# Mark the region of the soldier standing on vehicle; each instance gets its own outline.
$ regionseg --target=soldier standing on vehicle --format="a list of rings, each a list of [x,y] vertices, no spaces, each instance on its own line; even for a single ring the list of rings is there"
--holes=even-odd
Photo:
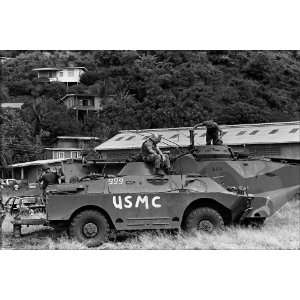
[[[47,165],[43,165],[42,168],[42,173],[39,179],[37,180],[42,184],[43,198],[44,199],[45,199],[46,193],[46,189],[48,185],[54,184],[58,184],[58,175],[50,170],[50,167]]]
[[[155,174],[159,175],[163,175],[161,168],[165,168],[166,172],[170,174],[170,163],[169,156],[165,154],[164,155],[160,149],[159,150],[158,144],[161,140],[161,135],[156,134],[152,134],[142,145],[141,150],[141,154],[144,161],[154,163],[155,169]]]
[[[62,169],[62,168],[61,166],[58,170],[57,175],[58,173],[58,178],[59,184],[65,183],[65,177],[64,173]]]
[[[0,188],[0,250],[2,247],[2,224],[4,220],[5,216],[5,209],[3,204],[2,193],[2,188]]]
[[[195,129],[200,126],[204,126],[207,128],[206,135],[206,144],[210,146],[212,141],[213,145],[219,145],[223,144],[222,139],[223,132],[217,123],[212,120],[208,120],[198,124],[193,128]]]

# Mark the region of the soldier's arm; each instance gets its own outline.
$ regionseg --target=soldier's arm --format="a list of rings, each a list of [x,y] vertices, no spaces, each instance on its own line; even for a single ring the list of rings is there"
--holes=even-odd
[[[202,123],[197,124],[192,128],[195,129],[196,129],[201,126],[205,126],[204,125],[203,121]]]
[[[156,153],[152,146],[152,143],[148,142],[146,142],[145,145],[146,148],[149,153],[156,154]]]
[[[217,125],[218,132],[219,130],[220,135],[223,135],[223,133],[222,129],[218,126]]]
[[[156,146],[157,151],[159,155],[163,158],[164,156],[162,152],[158,146]]]

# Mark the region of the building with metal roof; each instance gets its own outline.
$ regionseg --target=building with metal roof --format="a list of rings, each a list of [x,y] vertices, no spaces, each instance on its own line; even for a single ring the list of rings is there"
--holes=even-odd
[[[67,85],[72,84],[78,84],[80,81],[80,76],[88,70],[84,67],[66,67],[62,68],[50,67],[45,67],[41,68],[36,68],[31,71],[37,72],[38,78],[40,81],[45,82],[57,82],[55,81],[66,83]]]
[[[4,102],[6,103],[1,103],[1,108],[8,109],[21,109],[21,107],[22,107],[24,103],[23,102],[17,103],[8,103]]]
[[[70,109],[75,110],[76,115],[76,119],[84,123],[88,120],[89,116],[93,116],[95,114],[99,116],[99,111],[102,110],[102,99],[96,95],[84,94],[78,94],[72,93],[66,95],[57,101],[62,104],[63,104],[68,108],[66,109]]]
[[[75,176],[79,178],[88,174],[88,170],[84,166],[81,159],[48,159],[44,160],[39,160],[13,164],[9,165],[8,169],[11,173],[11,177],[15,179],[24,180],[28,182],[36,182],[41,174],[41,169],[42,165],[47,165],[53,170],[57,169],[62,168],[65,176],[66,182],[69,182],[71,178]]]
[[[224,133],[223,140],[224,144],[228,145],[235,149],[245,148],[249,150],[250,154],[258,156],[269,156],[296,159],[300,159],[300,121],[295,121],[291,122],[264,123],[254,124],[224,125],[220,126]],[[121,131],[116,135],[95,148],[100,153],[104,160],[123,160],[125,157],[137,152],[140,148],[145,139],[153,133],[157,133],[163,136],[162,142],[158,145],[163,149],[170,149],[179,147],[187,148],[190,144],[190,137],[189,133],[190,127],[181,127],[179,128],[166,128],[138,130],[127,130]],[[195,131],[195,145],[205,145],[206,127],[201,127]]]
[[[82,158],[82,151],[86,149],[91,149],[101,140],[97,137],[69,136],[58,136],[55,144],[51,147],[45,148],[45,157],[49,159],[77,159]]]

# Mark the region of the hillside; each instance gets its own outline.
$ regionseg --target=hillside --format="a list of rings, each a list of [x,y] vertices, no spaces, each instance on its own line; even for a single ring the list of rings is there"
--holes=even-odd
[[[299,120],[300,106],[300,54],[296,51],[0,51],[0,56],[12,57],[1,65],[1,101],[26,102],[20,113],[3,112],[1,116],[2,130],[5,141],[5,148],[10,157],[5,159],[9,162],[21,161],[24,157],[19,153],[16,157],[14,147],[25,141],[30,153],[26,153],[32,158],[33,149],[38,149],[44,144],[50,143],[57,135],[86,134],[106,139],[121,129],[132,129],[166,127],[189,126],[206,119],[213,118],[221,124],[251,123]],[[100,96],[103,100],[104,106],[99,118],[92,118],[85,124],[74,121],[74,115],[56,101],[67,93],[66,85],[59,83],[39,83],[32,69],[39,67],[64,67],[66,66],[83,66],[90,70],[81,77],[81,84],[68,88],[68,93],[87,93]],[[25,133],[15,137],[12,128],[26,128]]]

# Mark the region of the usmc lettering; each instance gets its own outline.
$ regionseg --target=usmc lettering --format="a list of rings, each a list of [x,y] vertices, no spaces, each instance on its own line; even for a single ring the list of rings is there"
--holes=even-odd
[[[160,196],[148,197],[148,195],[144,195],[144,196],[140,195],[134,196],[129,195],[123,196],[123,198],[120,194],[119,196],[113,196],[113,204],[115,208],[119,209],[128,208],[132,208],[132,207],[136,208],[143,207],[148,210],[148,209],[152,207],[155,208],[159,208],[162,206],[158,201],[160,200]]]

